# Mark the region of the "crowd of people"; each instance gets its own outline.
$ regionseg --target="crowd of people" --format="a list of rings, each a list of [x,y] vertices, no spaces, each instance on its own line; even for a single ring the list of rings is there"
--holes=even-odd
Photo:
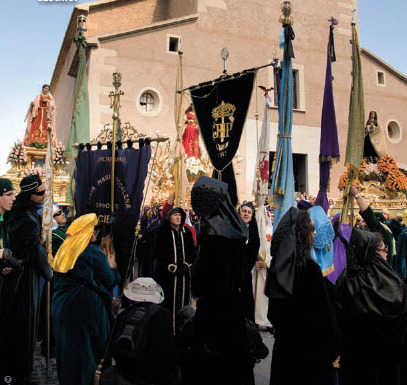
[[[101,228],[94,213],[85,214],[68,223],[63,210],[54,204],[52,239],[52,261],[48,258],[41,235],[41,208],[47,193],[38,174],[22,178],[17,198],[10,180],[0,178],[0,378],[11,378],[13,384],[32,384],[34,351],[42,339],[41,351],[45,354],[47,344],[56,358],[59,384],[64,385],[116,384],[153,385],[254,385],[254,365],[269,354],[267,348],[262,342],[259,330],[267,330],[274,336],[269,385],[292,385],[302,383],[312,385],[401,385],[407,383],[407,227],[407,210],[392,219],[387,211],[375,213],[353,185],[350,190],[361,210],[353,223],[340,223],[338,214],[334,216],[332,199],[327,213],[304,193],[297,196],[297,207],[293,207],[274,225],[274,207],[245,201],[236,208],[232,204],[225,183],[209,177],[200,177],[191,191],[191,208],[174,206],[175,194],[170,195],[166,202],[142,208],[139,230],[135,237],[136,260],[125,281],[120,311],[112,305],[113,290],[121,280],[114,255],[101,251]],[[51,340],[45,343],[46,282],[51,282]]]

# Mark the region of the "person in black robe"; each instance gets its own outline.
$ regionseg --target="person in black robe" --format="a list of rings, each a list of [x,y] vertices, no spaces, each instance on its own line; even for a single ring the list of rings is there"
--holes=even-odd
[[[249,202],[241,205],[239,209],[239,215],[249,229],[249,238],[244,248],[246,257],[245,260],[245,274],[243,291],[244,303],[245,317],[255,323],[255,306],[252,281],[252,271],[256,263],[260,246],[260,241],[257,223],[255,215],[255,210],[252,204]]]
[[[23,381],[28,381],[33,369],[33,360],[39,321],[40,291],[40,276],[49,281],[52,277],[52,270],[49,264],[47,255],[40,242],[41,232],[41,223],[37,211],[37,205],[43,204],[46,194],[45,187],[38,175],[31,175],[21,179],[20,186],[21,192],[17,197],[14,205],[4,218],[10,238],[9,246],[13,253],[14,257],[24,261],[24,270],[16,270],[4,277],[3,286],[0,298],[0,363],[1,379],[5,376],[11,376],[14,384]]]
[[[196,251],[191,231],[184,224],[186,216],[185,211],[178,207],[173,207],[165,218],[161,223],[155,234],[152,254],[153,264],[155,265],[153,278],[164,289],[165,299],[162,305],[170,310],[172,314],[174,334],[176,328],[175,321],[177,311],[183,307],[190,304],[191,294],[191,268],[196,258]]]
[[[139,277],[128,285],[128,288],[124,289],[124,295],[131,301],[131,305],[117,316],[114,329],[112,333],[111,353],[116,364],[101,373],[100,385],[127,385],[131,384],[150,385],[156,384],[165,385],[181,385],[181,375],[177,360],[175,341],[173,333],[171,312],[166,308],[161,306],[164,297],[162,288],[150,277]]]
[[[292,207],[281,219],[273,236],[271,247],[272,262],[268,272],[265,294],[269,297],[268,317],[275,329],[275,340],[271,366],[270,385],[329,385],[334,384],[334,372],[333,363],[336,357],[333,347],[334,336],[333,323],[333,314],[321,269],[317,263],[311,258],[311,250],[315,228],[307,211]]]
[[[244,285],[245,267],[245,256],[244,248],[248,235],[248,228],[240,218],[232,204],[227,189],[227,184],[209,177],[200,177],[194,185],[191,194],[191,201],[194,212],[201,218],[200,227],[200,251],[199,256],[192,279],[192,290],[194,297],[198,298],[196,313],[194,320],[195,334],[195,347],[198,354],[195,385],[247,385],[254,384],[252,357],[250,355],[246,336],[242,289]]]
[[[347,249],[347,266],[336,282],[336,304],[338,312],[338,321],[340,329],[340,385],[399,385],[407,383],[405,368],[406,360],[405,350],[406,316],[407,301],[406,288],[402,281],[394,272],[386,261],[379,255],[378,242],[375,234],[353,228]]]

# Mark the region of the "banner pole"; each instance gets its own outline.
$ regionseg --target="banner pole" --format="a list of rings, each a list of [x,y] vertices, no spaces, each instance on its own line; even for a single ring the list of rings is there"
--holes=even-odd
[[[116,71],[113,75],[113,85],[116,89],[114,91],[110,92],[109,96],[112,101],[111,108],[113,108],[113,113],[112,117],[113,119],[112,140],[112,154],[111,177],[111,212],[113,215],[114,209],[114,197],[115,175],[115,165],[116,149],[117,135],[120,128],[120,96],[125,94],[118,88],[121,86],[121,82],[122,74]]]

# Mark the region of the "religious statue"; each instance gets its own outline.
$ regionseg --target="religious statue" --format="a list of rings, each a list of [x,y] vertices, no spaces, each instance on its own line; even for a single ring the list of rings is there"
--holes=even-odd
[[[26,121],[27,119],[27,126],[24,141],[24,146],[39,148],[45,148],[47,144],[47,120],[46,122],[48,107],[52,116],[51,127],[53,138],[53,145],[55,146],[57,142],[55,132],[55,102],[53,97],[49,91],[50,87],[47,83],[42,86],[42,93],[36,96],[34,100],[30,104],[27,114]]]
[[[199,141],[198,126],[196,116],[193,110],[191,105],[186,111],[187,117],[185,130],[183,134],[182,141],[183,145],[187,158],[194,157],[199,160],[200,156],[200,152]]]
[[[376,163],[380,158],[386,154],[386,146],[385,135],[383,130],[378,123],[377,112],[375,111],[371,111],[365,128],[364,151],[363,157],[369,162]]]

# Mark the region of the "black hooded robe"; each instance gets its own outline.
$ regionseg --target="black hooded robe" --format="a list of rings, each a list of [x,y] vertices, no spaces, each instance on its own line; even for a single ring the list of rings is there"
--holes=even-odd
[[[271,247],[272,261],[267,278],[266,294],[269,298],[268,318],[275,328],[275,340],[272,359],[270,379],[270,385],[334,385],[334,378],[333,363],[336,357],[333,349],[334,337],[334,329],[333,314],[321,269],[314,260],[308,259],[304,267],[300,268],[296,265],[296,239],[295,226],[298,212],[298,208],[291,208],[281,219],[273,236]]]
[[[338,311],[338,322],[340,329],[340,347],[341,351],[340,370],[340,385],[403,385],[407,384],[406,369],[406,313],[407,303],[406,288],[399,277],[393,271],[385,260],[376,253],[377,241],[374,234],[353,228],[347,251],[347,267],[336,282],[336,303]]]
[[[14,257],[24,260],[26,263],[23,271],[16,270],[4,277],[4,283],[0,298],[0,360],[1,376],[11,376],[13,381],[30,376],[33,369],[33,359],[36,342],[39,321],[40,291],[40,276],[49,281],[52,277],[52,273],[45,250],[40,243],[41,225],[39,217],[36,211],[36,205],[26,203],[15,205],[5,218],[6,225],[10,238],[10,247]]]
[[[253,362],[248,349],[243,301],[244,276],[246,267],[244,246],[248,235],[247,228],[236,212],[230,200],[225,183],[208,177],[201,177],[195,184],[191,194],[192,205],[195,213],[201,217],[200,250],[199,257],[192,279],[192,291],[194,296],[198,298],[194,323],[196,338],[195,344],[198,357],[197,362],[196,381],[194,385],[254,385]]]

